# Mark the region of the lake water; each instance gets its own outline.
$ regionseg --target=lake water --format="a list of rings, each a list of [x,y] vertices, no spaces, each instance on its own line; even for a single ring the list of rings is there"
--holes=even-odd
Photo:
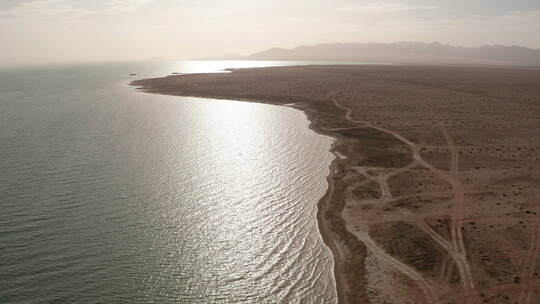
[[[0,73],[0,303],[336,303],[332,255],[321,239],[316,221],[317,203],[327,189],[326,177],[333,157],[328,151],[333,140],[310,131],[304,113],[290,108],[244,102],[152,95],[139,92],[127,84],[132,80],[173,73],[214,72],[231,67],[303,64],[287,62],[181,62],[158,61],[154,62],[3,69]]]

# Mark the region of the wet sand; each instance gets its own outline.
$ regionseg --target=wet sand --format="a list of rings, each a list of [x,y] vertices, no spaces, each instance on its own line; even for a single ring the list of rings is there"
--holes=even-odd
[[[292,106],[305,112],[314,131],[337,138],[331,150],[338,156],[332,165],[328,191],[319,203],[319,226],[324,239],[335,256],[335,273],[340,303],[540,303],[540,69],[525,68],[387,66],[302,66],[243,69],[221,74],[192,74],[134,81],[133,85],[148,93],[228,99]]]

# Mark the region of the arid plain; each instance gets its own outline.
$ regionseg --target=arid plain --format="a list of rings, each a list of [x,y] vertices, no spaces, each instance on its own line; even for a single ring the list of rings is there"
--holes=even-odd
[[[337,157],[332,165],[328,191],[319,203],[319,226],[326,243],[332,250],[336,261],[335,274],[341,303],[540,303],[540,68],[405,66],[336,66],[279,67],[235,70],[230,73],[178,75],[132,82],[147,93],[230,99],[292,106],[305,112],[315,131],[337,138],[332,148]]]

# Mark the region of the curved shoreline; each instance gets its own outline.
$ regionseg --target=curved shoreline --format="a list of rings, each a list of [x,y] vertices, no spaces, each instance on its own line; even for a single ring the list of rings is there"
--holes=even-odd
[[[337,297],[338,303],[350,303],[346,296],[345,283],[345,279],[343,276],[343,258],[341,251],[338,247],[338,238],[331,236],[334,232],[330,226],[330,222],[324,219],[324,211],[331,209],[332,199],[334,195],[335,189],[334,177],[338,168],[338,163],[347,159],[342,157],[343,155],[336,151],[337,147],[344,144],[342,139],[339,135],[329,131],[324,131],[314,122],[314,118],[304,109],[297,107],[293,104],[284,105],[284,106],[291,107],[303,112],[310,123],[309,128],[318,134],[331,137],[334,139],[329,151],[334,155],[334,159],[331,163],[329,169],[329,173],[326,178],[328,186],[326,192],[317,203],[317,221],[320,233],[324,243],[331,251],[334,261],[334,278],[336,286]]]
[[[332,137],[334,141],[329,151],[335,156],[330,166],[330,173],[326,178],[328,185],[327,190],[317,204],[317,223],[322,240],[331,251],[334,262],[334,274],[338,304],[370,303],[366,293],[367,280],[364,266],[367,253],[367,247],[347,229],[347,225],[342,215],[345,205],[343,194],[347,186],[341,179],[337,178],[338,167],[346,167],[365,155],[347,155],[345,151],[338,152],[343,158],[336,153],[339,146],[356,146],[358,138],[351,138],[343,136],[339,131],[328,130],[322,127],[319,122],[322,116],[328,114],[333,115],[342,123],[349,124],[346,118],[346,113],[334,103],[330,101],[317,103],[294,96],[251,96],[247,98],[243,95],[229,94],[224,95],[201,91],[178,92],[174,86],[170,92],[168,86],[162,87],[160,81],[178,78],[230,75],[249,69],[234,69],[230,73],[174,75],[160,78],[152,78],[133,81],[131,85],[137,86],[140,91],[152,94],[214,99],[266,104],[289,107],[303,112],[309,122],[309,129],[321,135]],[[153,82],[157,80],[157,86]]]
[[[236,98],[232,98],[228,96],[202,94],[198,95],[192,94],[186,95],[170,94],[154,92],[150,92],[143,88],[139,87],[138,89],[146,93],[186,97],[202,98],[224,100],[232,100],[242,102],[257,103],[288,107],[303,112],[309,123],[308,128],[317,134],[331,137],[333,142],[328,152],[333,154],[334,158],[329,167],[330,171],[326,178],[328,186],[324,194],[316,204],[317,210],[317,223],[319,232],[324,244],[330,249],[332,255],[334,267],[333,272],[336,288],[337,302],[341,304],[354,303],[347,298],[346,291],[347,281],[343,274],[343,268],[344,258],[340,253],[344,250],[338,248],[339,236],[332,236],[337,233],[332,230],[330,221],[324,218],[324,212],[332,212],[334,217],[339,217],[340,222],[344,222],[340,215],[342,209],[331,208],[335,185],[334,180],[335,172],[340,161],[347,161],[348,158],[342,158],[343,154],[339,155],[336,152],[336,147],[345,144],[343,139],[337,134],[331,131],[323,130],[316,122],[315,114],[308,108],[300,106],[299,102],[295,102],[290,100],[276,101],[271,102],[254,99]],[[133,81],[131,85],[140,86],[137,81]],[[344,231],[346,231],[345,223],[342,223]],[[334,107],[339,111],[341,109]]]

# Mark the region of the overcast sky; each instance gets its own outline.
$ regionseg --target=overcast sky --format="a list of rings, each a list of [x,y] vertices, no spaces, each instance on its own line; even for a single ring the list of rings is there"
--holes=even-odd
[[[345,0],[0,0],[0,64],[47,63],[70,61],[104,61],[150,59],[155,57],[174,58],[190,58],[224,54],[247,54],[273,47],[293,47],[298,45],[337,42],[435,41],[465,46],[477,46],[489,44],[521,45],[540,49],[540,0],[383,0],[379,1]]]

